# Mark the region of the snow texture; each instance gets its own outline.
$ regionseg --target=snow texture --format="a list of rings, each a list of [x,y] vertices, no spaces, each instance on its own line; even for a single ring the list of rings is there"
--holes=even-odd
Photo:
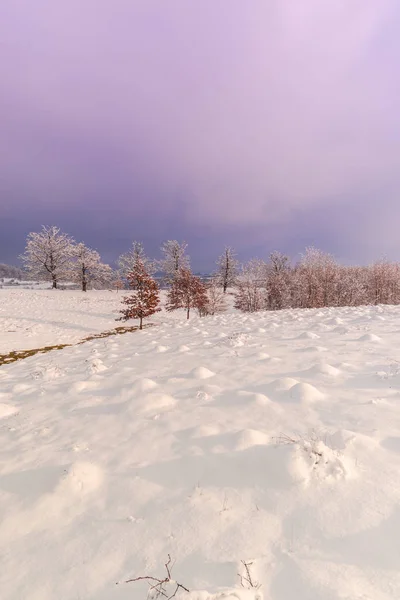
[[[194,314],[188,322],[183,311],[155,315],[151,329],[95,340],[0,366],[0,596],[6,600],[145,600],[149,588],[145,581],[125,583],[127,579],[143,576],[165,577],[165,561],[172,555],[172,578],[191,591],[177,590],[179,600],[392,600],[400,598],[400,361],[398,338],[400,307],[384,306],[242,314],[233,310],[203,320]],[[77,341],[88,335],[114,327],[122,295],[115,292],[88,292],[0,289],[1,352]],[[247,582],[244,563],[248,564],[254,588]]]

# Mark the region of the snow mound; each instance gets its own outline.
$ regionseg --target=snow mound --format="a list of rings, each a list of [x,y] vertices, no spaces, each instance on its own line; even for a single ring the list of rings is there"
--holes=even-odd
[[[64,371],[57,365],[50,364],[50,365],[43,366],[39,367],[32,372],[31,375],[33,379],[37,380],[41,379],[45,381],[51,381],[56,379],[64,375]]]
[[[271,400],[265,395],[261,393],[255,393],[253,396],[255,403],[260,406],[265,406],[269,404],[271,404]]]
[[[270,439],[268,435],[261,431],[249,428],[238,432],[234,447],[235,450],[240,451],[245,450],[254,446],[258,446],[267,445],[270,443]]]
[[[266,360],[270,358],[270,355],[267,353],[263,352],[259,352],[258,354],[257,352],[257,358],[260,360]]]
[[[162,353],[167,352],[169,348],[167,346],[159,345],[158,345],[155,350],[158,353]]]
[[[92,359],[85,361],[88,363],[87,368],[87,372],[90,374],[94,374],[103,372],[109,369],[108,368],[105,364],[104,364],[102,360],[98,358],[94,358],[96,359]]]
[[[295,444],[292,454],[292,462],[290,471],[294,479],[309,484],[313,478],[330,482],[342,479],[348,479],[355,476],[355,466],[343,455],[337,451],[330,448],[321,440],[306,440],[304,439]]]
[[[0,403],[0,419],[6,418],[15,414],[18,413],[18,409],[14,406],[3,403]]]
[[[229,345],[233,347],[241,347],[247,344],[248,341],[250,336],[246,333],[242,332],[234,332],[228,337]]]
[[[138,380],[133,384],[133,387],[134,391],[141,393],[142,392],[146,392],[154,389],[158,387],[158,385],[154,380],[147,378],[143,378]]]
[[[344,335],[350,332],[350,329],[344,326],[338,326],[333,329],[333,332],[337,333],[341,335]]]
[[[308,370],[309,375],[310,374],[317,375],[324,375],[333,377],[337,377],[341,374],[340,370],[327,363],[320,363]]]
[[[104,475],[102,469],[98,466],[91,463],[82,461],[72,464],[68,470],[66,475],[61,481],[57,489],[57,492],[62,495],[75,496],[83,496],[91,494],[100,488],[104,479]]]
[[[181,345],[180,347],[179,345],[178,351],[182,353],[187,352],[190,350],[190,347],[186,345]]]
[[[383,341],[382,340],[380,337],[374,334],[366,334],[357,339],[359,340],[357,341],[379,342]]]
[[[191,372],[191,376],[195,379],[200,379],[198,380],[207,379],[212,377],[216,374],[215,373],[205,367],[195,367]]]
[[[201,426],[195,428],[193,432],[193,438],[198,438],[209,437],[214,436],[220,434],[220,426],[216,424],[210,424]]]
[[[317,388],[310,384],[306,383],[298,383],[292,387],[288,391],[288,396],[293,400],[299,402],[313,402],[322,399],[323,395]]]
[[[141,405],[139,409],[140,414],[156,411],[172,409],[177,404],[177,400],[168,394],[157,393],[148,395],[142,400]]]
[[[269,384],[268,388],[275,392],[284,391],[288,390],[295,386],[298,382],[297,380],[289,377],[284,377],[286,378],[280,378],[275,380]]]
[[[313,332],[311,332],[307,331],[299,335],[297,339],[319,339],[320,337],[319,335]]]
[[[330,325],[341,325],[344,323],[343,319],[342,319],[338,317],[334,317],[334,318],[329,319],[326,323]]]
[[[328,348],[321,346],[310,346],[302,348],[301,348],[297,351],[302,352],[327,352],[328,350]]]

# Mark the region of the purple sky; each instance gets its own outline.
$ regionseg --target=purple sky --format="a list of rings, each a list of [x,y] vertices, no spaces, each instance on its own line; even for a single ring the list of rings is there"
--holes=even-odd
[[[189,243],[195,269],[208,269],[226,242],[235,246],[243,259],[278,249],[294,255],[311,243],[336,254],[341,260],[366,262],[385,253],[400,260],[400,2],[394,0],[1,0],[0,13],[0,262],[14,262],[24,247],[25,233],[53,223],[98,249],[110,262],[135,239],[143,240],[150,254],[157,254],[161,240],[184,237]]]

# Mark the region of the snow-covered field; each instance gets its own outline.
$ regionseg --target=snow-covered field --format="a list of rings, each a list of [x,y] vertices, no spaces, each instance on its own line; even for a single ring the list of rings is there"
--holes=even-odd
[[[68,343],[74,343],[88,336],[115,328],[121,324],[116,321],[124,292],[108,291],[92,291],[85,294],[80,291],[41,289],[28,290],[24,289],[9,288],[0,290],[0,354],[14,350],[27,350],[44,346]]]
[[[207,600],[214,593],[216,597],[276,600],[392,600],[400,598],[400,361],[398,306],[243,314],[233,312],[187,322],[182,314],[157,314],[157,326],[139,332],[93,341],[0,367],[0,598],[6,600],[126,600],[146,598],[147,583],[123,583],[128,578],[148,575],[163,578],[169,553],[175,563],[171,575],[191,592],[177,592],[183,598]],[[59,292],[28,290],[0,290],[1,351],[79,340],[89,334],[114,327],[121,294],[114,292]],[[243,577],[245,569],[241,561],[247,562],[254,588]]]

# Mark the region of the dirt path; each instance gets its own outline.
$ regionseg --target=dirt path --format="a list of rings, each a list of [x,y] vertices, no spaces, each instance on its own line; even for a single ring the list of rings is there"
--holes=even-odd
[[[75,343],[69,344],[62,344],[47,346],[39,348],[27,350],[22,350],[12,351],[7,354],[0,355],[0,366],[11,363],[39,354],[43,354],[55,350],[60,350],[64,348],[82,344],[92,340],[104,338],[116,335],[119,335],[138,330],[138,326],[120,326],[111,330],[91,335]],[[152,326],[152,324],[143,325],[143,329]]]

